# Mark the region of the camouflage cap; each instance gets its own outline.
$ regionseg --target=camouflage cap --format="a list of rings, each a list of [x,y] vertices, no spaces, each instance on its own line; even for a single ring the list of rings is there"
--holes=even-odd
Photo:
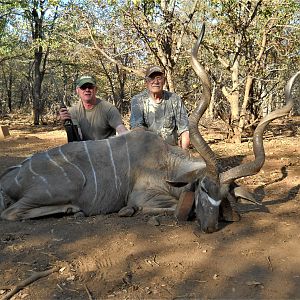
[[[145,76],[147,77],[151,76],[151,74],[155,73],[159,73],[164,74],[164,69],[162,67],[158,66],[151,66],[147,68],[146,71]]]
[[[88,83],[95,85],[96,85],[96,81],[94,77],[89,75],[84,75],[80,77],[76,82],[76,86],[79,87],[80,87],[85,84]]]

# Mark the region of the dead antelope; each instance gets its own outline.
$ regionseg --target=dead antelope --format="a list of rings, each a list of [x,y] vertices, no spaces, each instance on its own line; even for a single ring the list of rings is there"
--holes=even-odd
[[[253,175],[259,171],[263,164],[265,159],[262,136],[265,128],[269,122],[288,113],[292,106],[290,94],[291,87],[298,73],[289,82],[286,89],[287,105],[283,108],[272,113],[261,121],[254,134],[254,161],[220,173],[214,154],[200,134],[198,128],[199,120],[209,104],[211,92],[209,79],[204,69],[198,62],[196,57],[204,32],[204,28],[192,52],[192,66],[200,78],[203,84],[203,94],[198,106],[191,116],[190,129],[192,143],[203,158],[191,158],[182,150],[167,144],[155,134],[147,131],[132,131],[126,134],[104,140],[75,142],[63,145],[32,156],[23,161],[20,165],[14,166],[5,171],[0,178],[0,209],[2,219],[9,220],[21,220],[59,213],[81,213],[87,216],[119,212],[119,216],[131,216],[138,209],[148,212],[156,212],[167,211],[186,216],[191,208],[186,206],[186,194],[195,195],[194,213],[203,232],[215,232],[218,227],[218,219],[221,214],[225,220],[231,221],[236,219],[231,203],[231,199],[237,191],[234,185],[234,180],[241,177]],[[181,214],[184,208],[186,213]]]

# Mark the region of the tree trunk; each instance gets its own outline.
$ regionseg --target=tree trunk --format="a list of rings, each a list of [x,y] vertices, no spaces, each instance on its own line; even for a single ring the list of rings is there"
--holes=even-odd
[[[35,53],[34,70],[34,74],[33,95],[33,117],[34,125],[39,125],[40,117],[40,113],[41,109],[40,105],[41,99],[41,92],[42,78],[42,74],[40,70],[41,63],[43,54],[41,45],[36,49]]]
[[[8,81],[7,96],[7,105],[9,109],[10,114],[12,111],[12,90],[13,76],[11,70],[10,72]]]
[[[239,72],[239,65],[238,60],[236,60],[233,65],[231,69],[232,71],[232,87],[230,91],[225,87],[221,88],[224,95],[230,104],[231,110],[231,126],[232,130],[233,131],[229,132],[228,138],[232,141],[238,143],[242,142],[241,141],[241,132],[240,132],[238,124],[239,120],[239,82],[238,78]]]
[[[170,92],[174,92],[175,90],[173,82],[172,75],[173,72],[170,70],[169,72],[167,69],[166,74],[166,82],[167,88]]]
[[[12,87],[13,77],[11,69],[9,70],[9,74],[7,75],[5,71],[4,67],[2,67],[3,79],[5,86],[5,88],[7,99],[6,103],[10,113],[12,112]]]
[[[212,91],[211,100],[207,111],[209,112],[207,113],[209,118],[212,119],[214,118],[214,114],[213,109],[215,105],[215,101],[216,89],[216,83],[214,82],[212,87]]]
[[[253,84],[253,77],[250,75],[248,75],[246,80],[245,89],[244,98],[240,114],[239,126],[238,126],[241,133],[242,133],[245,127],[246,120],[247,108],[249,101],[250,92]]]

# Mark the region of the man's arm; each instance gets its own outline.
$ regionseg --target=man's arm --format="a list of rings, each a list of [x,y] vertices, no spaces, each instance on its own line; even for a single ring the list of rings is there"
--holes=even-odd
[[[131,108],[130,123],[130,127],[131,129],[139,127],[145,127],[144,117],[143,108],[141,103],[141,99],[140,99],[137,97],[133,97],[131,101]]]
[[[190,138],[189,131],[184,131],[180,136],[179,142],[178,145],[183,149],[188,149],[188,148],[190,144]]]
[[[189,149],[188,148],[190,144],[189,125],[188,114],[183,102],[180,97],[177,98],[176,113],[176,123],[178,130],[179,137],[178,144],[181,148],[185,149]]]
[[[111,104],[106,104],[109,106],[109,110],[107,112],[107,118],[110,126],[115,129],[117,134],[119,135],[124,133],[128,131],[128,129],[124,126],[122,121],[122,117],[119,111],[115,106]]]
[[[123,134],[128,131],[126,127],[122,124],[121,124],[117,126],[116,129],[117,134],[119,135]]]

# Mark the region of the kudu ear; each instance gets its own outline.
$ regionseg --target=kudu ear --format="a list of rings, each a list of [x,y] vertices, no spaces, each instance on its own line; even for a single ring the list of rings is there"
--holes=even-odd
[[[236,198],[242,198],[252,203],[254,203],[258,205],[262,205],[261,203],[257,202],[253,194],[243,187],[239,186],[238,186],[234,188],[233,193]]]
[[[181,187],[193,182],[200,178],[204,176],[206,167],[206,163],[203,161],[184,161],[178,165],[176,170],[173,170],[173,171],[170,178],[166,179],[166,182],[172,186],[177,187]]]

